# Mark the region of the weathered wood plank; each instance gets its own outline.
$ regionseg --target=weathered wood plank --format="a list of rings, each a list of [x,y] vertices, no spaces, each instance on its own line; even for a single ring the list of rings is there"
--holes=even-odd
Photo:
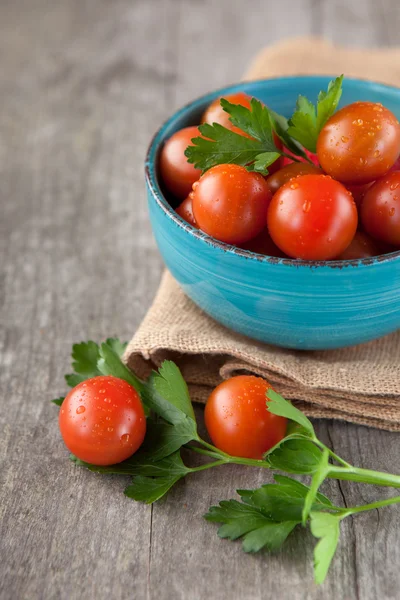
[[[239,545],[217,539],[216,527],[200,519],[211,503],[234,496],[236,487],[254,487],[269,478],[265,473],[232,467],[191,477],[154,508],[133,503],[122,495],[124,480],[97,476],[71,466],[57,430],[56,410],[47,399],[64,391],[62,377],[68,365],[71,344],[77,340],[115,335],[128,338],[139,323],[155,291],[163,267],[152,238],[146,210],[142,165],[147,142],[157,125],[180,104],[212,88],[237,80],[254,53],[263,45],[289,35],[320,34],[343,43],[396,44],[394,23],[399,11],[395,0],[356,2],[303,0],[274,2],[273,9],[261,0],[242,2],[202,0],[65,0],[55,3],[48,0],[4,1],[0,5],[0,90],[3,108],[0,112],[0,344],[1,394],[0,429],[1,482],[0,499],[0,598],[148,598],[197,600],[203,598],[259,599],[264,598],[395,598],[400,585],[397,511],[390,508],[344,523],[341,545],[329,579],[321,592],[312,585],[311,539],[299,532],[284,551],[273,557],[243,555]],[[321,423],[317,429],[338,452],[357,464],[390,471],[399,463],[398,436],[349,425]],[[330,482],[326,488],[335,500],[355,504],[375,499],[376,489]]]

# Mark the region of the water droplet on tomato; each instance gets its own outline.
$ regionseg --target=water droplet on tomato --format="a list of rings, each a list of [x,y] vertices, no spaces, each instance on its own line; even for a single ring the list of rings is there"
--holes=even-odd
[[[130,437],[131,436],[127,433],[121,436],[120,440],[122,444],[126,444],[129,443]]]
[[[299,184],[295,182],[293,182],[290,186],[291,189],[294,190],[298,188],[299,186]]]
[[[85,412],[86,409],[85,408],[83,405],[81,405],[77,407],[76,412],[77,414],[81,414]]]
[[[355,119],[353,122],[353,124],[359,126],[363,125],[364,122],[363,119],[358,118],[360,119]]]
[[[348,137],[343,135],[341,138],[341,140],[343,143],[347,143],[349,140],[349,138]]]
[[[112,432],[114,430],[113,427],[108,427],[107,430],[108,432]]]
[[[392,191],[398,188],[399,187],[399,183],[395,182],[394,184],[393,182],[390,186],[390,190],[392,190]]]
[[[308,199],[307,201],[305,201],[302,208],[303,210],[303,212],[308,213],[310,211],[311,207],[311,203]]]
[[[380,151],[378,150],[377,149],[374,153],[374,157],[376,158],[380,156]]]
[[[395,212],[395,208],[393,206],[389,211],[389,215],[390,217],[394,216]]]

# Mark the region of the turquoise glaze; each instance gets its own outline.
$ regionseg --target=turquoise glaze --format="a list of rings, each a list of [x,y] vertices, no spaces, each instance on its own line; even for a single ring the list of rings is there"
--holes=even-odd
[[[288,116],[293,109],[298,94],[304,94],[314,101],[319,91],[327,87],[330,77],[291,77],[243,83],[218,90],[196,100],[175,113],[158,131],[151,143],[146,160],[146,176],[150,217],[156,241],[166,265],[188,296],[208,314],[227,327],[255,339],[279,346],[300,349],[332,349],[365,342],[392,332],[400,327],[400,251],[372,259],[320,263],[271,258],[240,250],[217,241],[189,226],[171,209],[160,188],[157,173],[158,153],[164,142],[177,130],[190,124],[196,124],[205,107],[218,96],[240,91],[253,95],[276,111]],[[380,101],[400,118],[400,89],[354,79],[345,79],[341,106],[359,100]]]

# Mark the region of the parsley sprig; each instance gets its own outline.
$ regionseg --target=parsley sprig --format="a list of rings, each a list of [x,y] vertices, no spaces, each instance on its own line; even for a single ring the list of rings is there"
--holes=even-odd
[[[270,412],[287,418],[290,422],[286,437],[259,460],[231,456],[221,451],[200,437],[187,386],[177,366],[172,361],[165,361],[157,372],[153,372],[147,381],[140,380],[123,362],[122,357],[127,345],[111,337],[99,345],[91,341],[74,345],[72,353],[73,373],[65,376],[67,384],[72,387],[89,378],[101,375],[112,375],[125,380],[139,392],[147,417],[147,428],[145,440],[138,452],[124,462],[110,466],[91,465],[71,456],[73,463],[99,473],[113,473],[133,477],[124,491],[127,497],[150,504],[160,499],[181,479],[196,472],[228,464],[236,464],[282,471],[286,473],[312,477],[309,486],[290,477],[274,474],[275,483],[264,485],[254,490],[238,490],[241,501],[234,500],[222,501],[205,515],[206,520],[223,524],[218,531],[219,536],[233,540],[241,538],[245,552],[255,552],[264,549],[272,552],[280,548],[297,525],[310,526],[311,533],[318,541],[314,550],[314,569],[316,583],[322,583],[326,576],[339,540],[341,520],[351,515],[400,502],[400,496],[382,500],[362,506],[346,508],[335,506],[319,490],[326,477],[400,488],[400,476],[354,467],[339,457],[317,437],[312,423],[304,414],[274,391],[268,390],[266,401]],[[207,457],[208,461],[192,468],[184,462],[191,452]],[[54,403],[60,407],[64,398],[57,398]]]
[[[315,107],[305,96],[299,96],[295,111],[289,120],[273,111],[256,99],[251,99],[250,108],[230,103],[225,97],[220,100],[221,106],[230,116],[231,123],[248,135],[242,135],[217,123],[210,124],[206,123],[199,126],[200,136],[192,140],[193,145],[188,146],[185,152],[188,161],[203,172],[216,165],[231,163],[237,164],[264,175],[268,175],[268,167],[281,156],[285,156],[295,161],[300,157],[311,163],[303,148],[316,152],[317,138],[323,126],[336,109],[341,96],[343,75],[329,83],[327,91],[321,91]],[[275,136],[278,136],[285,146],[292,154],[288,154],[275,144]]]

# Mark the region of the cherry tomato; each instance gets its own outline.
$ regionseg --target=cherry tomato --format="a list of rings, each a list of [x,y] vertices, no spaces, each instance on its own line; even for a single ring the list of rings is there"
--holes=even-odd
[[[230,120],[230,114],[224,111],[220,103],[221,97],[219,97],[212,102],[203,115],[201,122],[210,124],[217,123],[243,136],[250,138],[251,136],[232,124]],[[251,109],[251,101],[252,97],[242,92],[239,92],[234,94],[222,96],[231,103],[241,105],[247,108]],[[268,167],[269,174],[272,174],[281,167],[281,158],[278,158],[275,162]],[[278,149],[282,149],[282,143],[278,136],[274,133],[273,135],[275,144]]]
[[[207,430],[214,445],[221,450],[233,456],[258,459],[266,452],[285,437],[287,419],[268,412],[266,393],[272,387],[264,379],[253,376],[242,375],[231,378],[217,386],[213,391],[208,399],[205,410],[205,422]]]
[[[177,214],[191,225],[197,228],[197,224],[194,217],[193,213],[192,200],[192,191],[184,201],[180,204],[176,210]]]
[[[185,199],[191,191],[193,183],[198,180],[201,175],[201,170],[195,168],[192,164],[188,162],[184,153],[187,147],[192,144],[191,140],[201,135],[197,127],[187,127],[177,132],[167,141],[162,149],[160,159],[160,169],[161,177],[168,191],[181,200]]]
[[[351,193],[356,204],[358,209],[360,209],[362,204],[363,199],[367,190],[371,187],[372,183],[366,183],[368,184],[354,185],[346,185],[346,189],[348,189]]]
[[[261,175],[247,171],[244,167],[233,164],[222,164],[209,169],[193,186],[192,202],[194,216],[199,228],[206,233],[221,241],[231,244],[242,244],[257,236],[265,226],[265,220],[271,195],[265,180]]]
[[[123,380],[112,376],[99,376],[87,380],[79,384],[69,392],[61,406],[59,416],[59,425],[62,437],[68,449],[81,460],[98,465],[110,465],[121,462],[135,453],[144,440],[146,429],[146,421],[144,411],[138,394],[135,389]]]
[[[241,245],[241,248],[260,254],[273,257],[280,257],[282,258],[286,256],[276,245],[272,240],[270,236],[267,228],[265,228],[260,234],[245,244]]]
[[[229,129],[233,129],[234,127],[229,119],[230,115],[224,110],[220,104],[221,97],[218,97],[211,103],[202,116],[201,122],[210,124],[217,123]],[[250,109],[250,103],[252,97],[242,92],[237,93],[224,96],[222,96],[232,104],[238,104]]]
[[[361,218],[363,226],[366,232],[376,239],[388,244],[395,246],[400,246],[400,170],[389,174],[385,177],[375,183],[365,194],[361,210]]]
[[[341,182],[355,185],[371,182],[386,174],[400,155],[400,125],[394,114],[380,104],[369,102],[357,102],[344,107],[333,115],[324,126],[317,140],[317,153],[320,164],[324,171]]]
[[[310,174],[297,177],[284,185],[275,193],[269,207],[267,219],[268,229],[273,240],[278,247],[290,257],[308,260],[329,260],[341,254],[351,242],[356,232],[358,219],[356,206],[350,192],[340,183],[325,175],[318,175]]]
[[[277,190],[294,177],[307,174],[322,174],[322,170],[316,166],[303,162],[292,162],[274,173],[267,178],[267,184],[272,194],[274,194]]]
[[[373,239],[363,232],[357,231],[349,246],[337,258],[337,260],[349,260],[367,258],[377,256],[382,253],[377,243]]]

